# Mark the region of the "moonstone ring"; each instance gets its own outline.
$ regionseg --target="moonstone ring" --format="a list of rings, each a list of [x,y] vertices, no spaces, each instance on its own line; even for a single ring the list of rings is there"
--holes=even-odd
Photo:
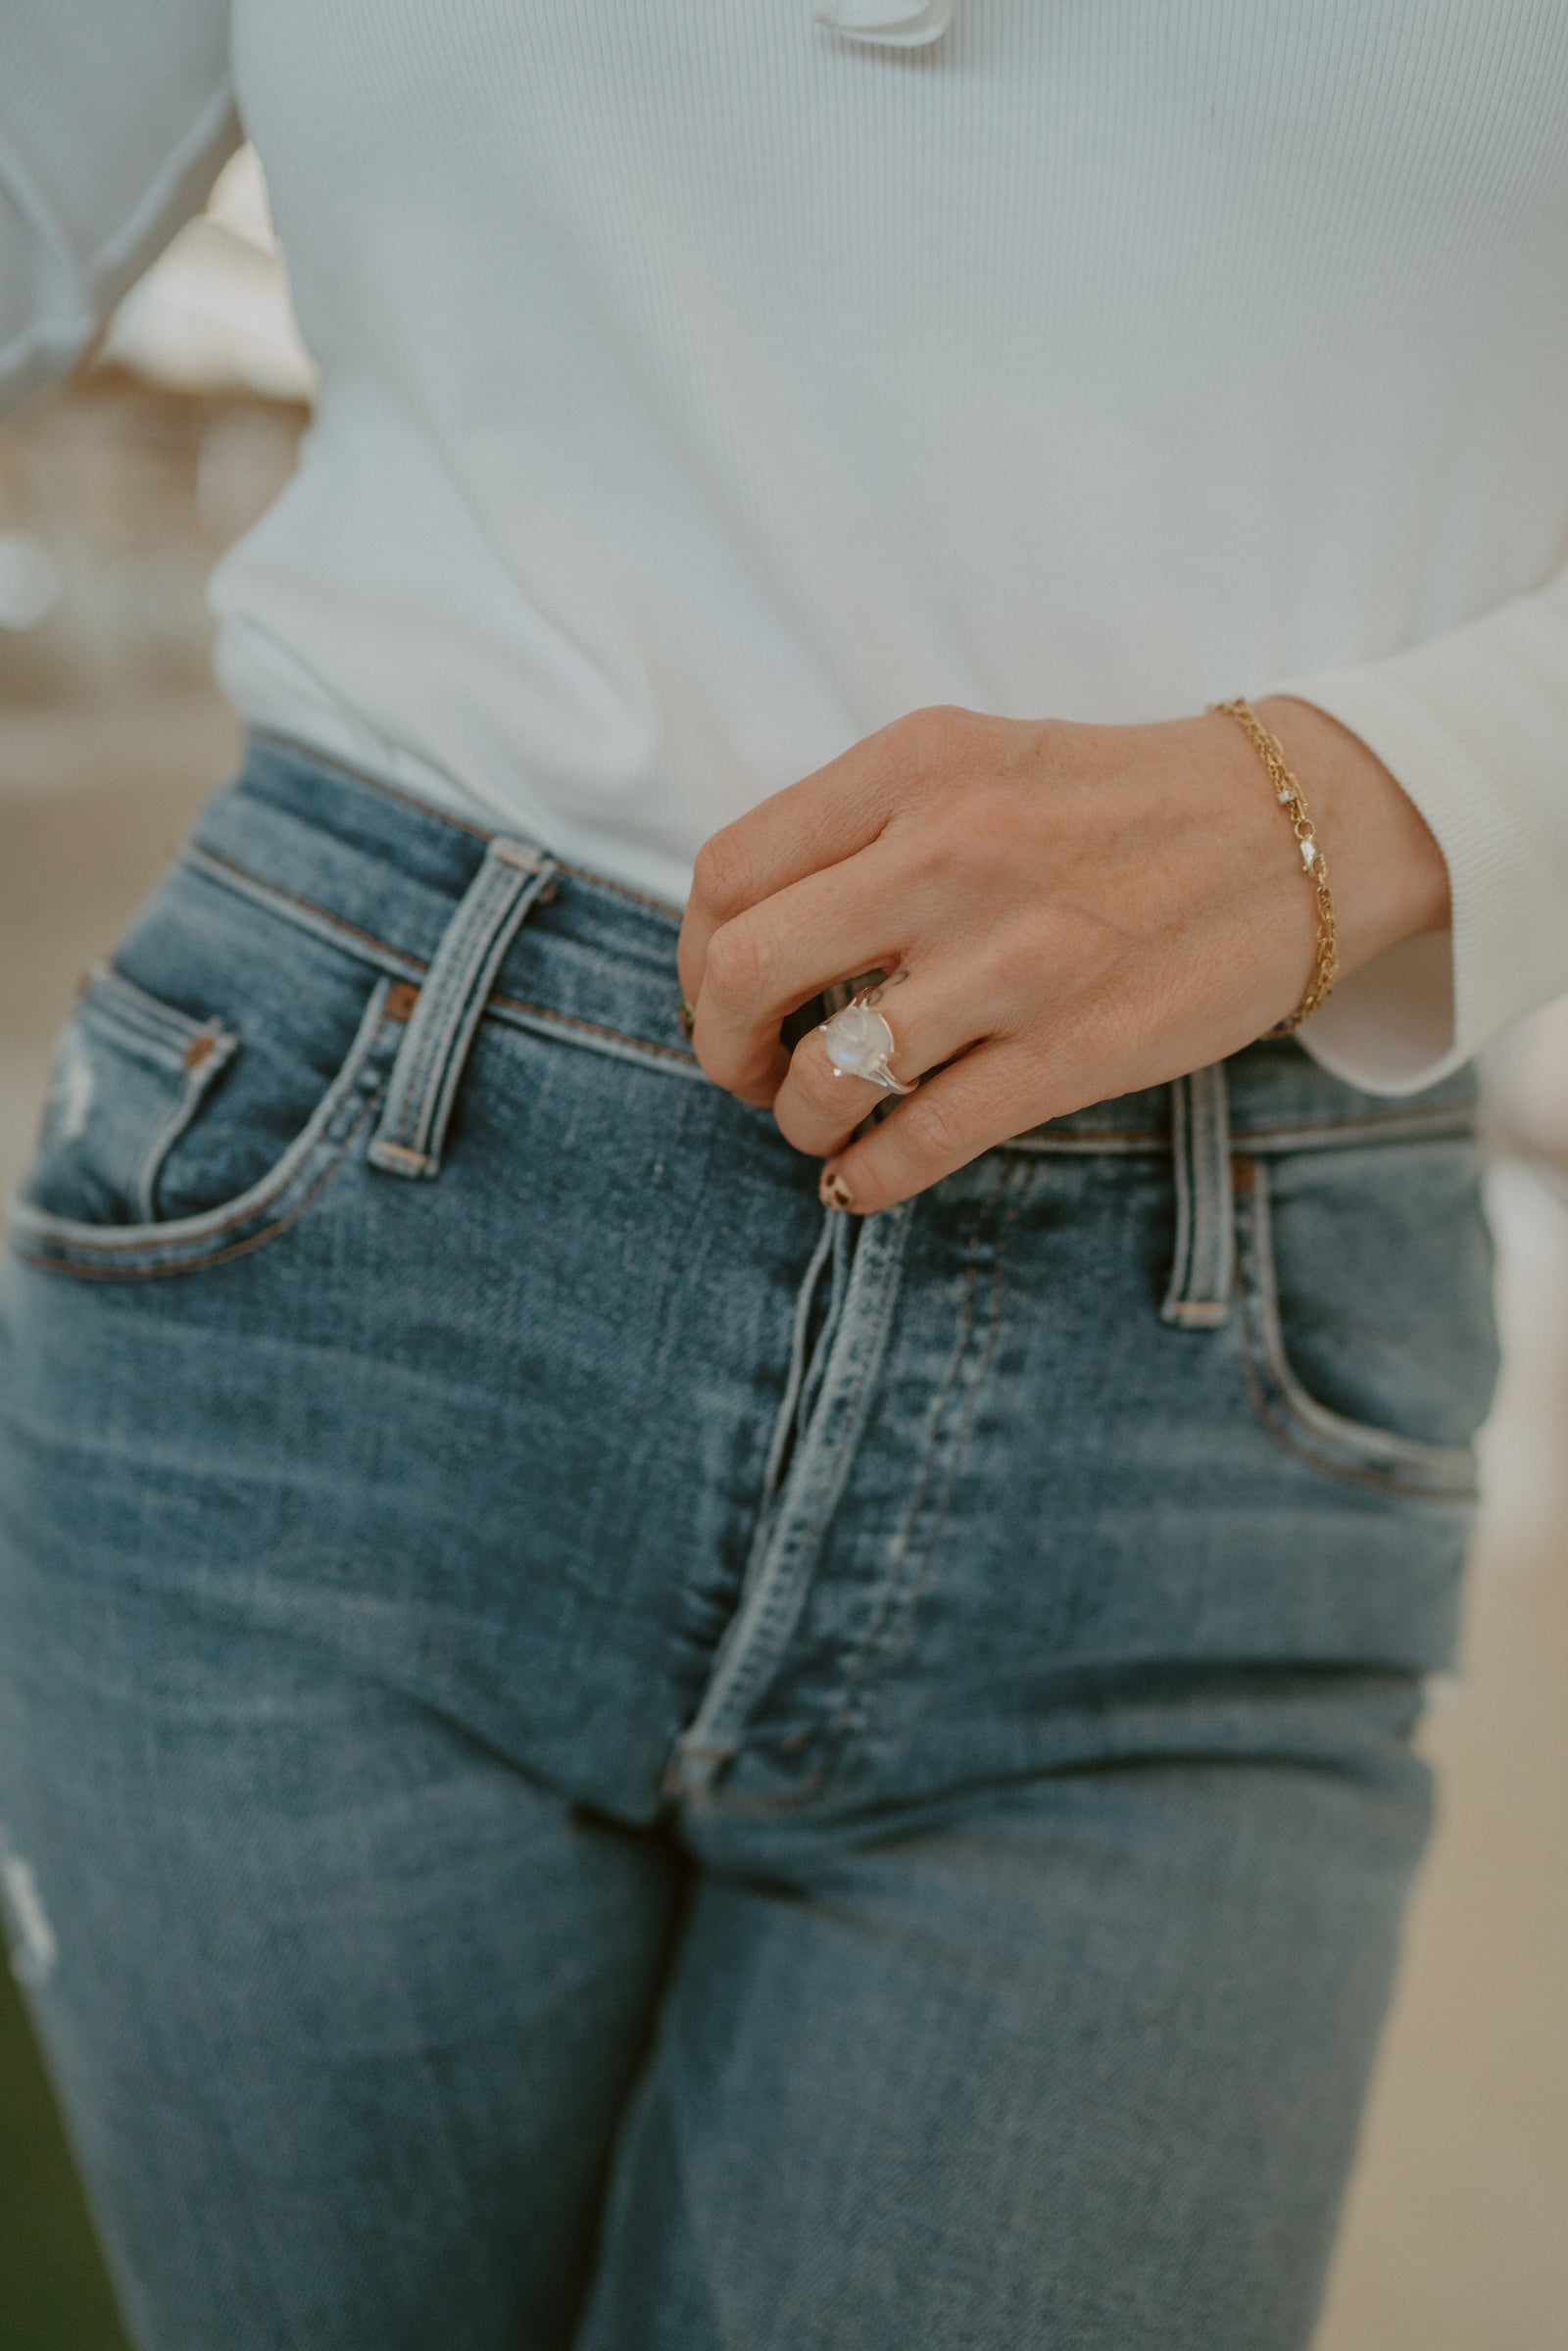
[[[899,1080],[890,1070],[889,1059],[897,1046],[890,1024],[868,1000],[880,990],[864,992],[819,1026],[830,1064],[837,1074],[863,1078],[898,1096],[915,1092],[915,1085]]]

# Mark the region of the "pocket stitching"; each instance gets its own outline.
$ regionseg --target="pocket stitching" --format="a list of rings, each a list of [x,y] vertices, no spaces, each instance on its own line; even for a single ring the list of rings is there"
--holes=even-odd
[[[120,1033],[122,1043],[169,1054],[171,1065],[180,1065],[191,1044],[208,1034],[232,1046],[237,1042],[215,1016],[204,1022],[164,1004],[130,980],[106,959],[94,966],[80,995],[78,1016],[100,1020]]]
[[[320,1188],[309,1163],[323,1147],[330,1150],[327,1173],[341,1160],[379,1096],[379,1090],[340,1137],[332,1131],[389,1027],[401,1035],[401,1025],[388,1021],[384,1007],[393,983],[385,978],[376,985],[344,1062],[305,1127],[270,1170],[236,1199],[195,1215],[163,1223],[103,1228],[54,1216],[14,1200],[9,1212],[13,1233],[44,1245],[29,1249],[17,1240],[18,1254],[43,1267],[113,1275],[118,1272],[177,1272],[202,1263],[221,1261],[203,1247],[276,1204],[308,1173],[312,1179],[303,1200],[261,1234],[220,1253],[229,1256],[283,1228]],[[109,1261],[181,1250],[166,1265],[119,1268]],[[78,1249],[89,1253],[74,1259],[64,1252]]]
[[[161,1126],[154,1132],[136,1180],[134,1198],[141,1224],[151,1225],[157,1216],[157,1182],[167,1155],[190,1122],[214,1080],[232,1057],[238,1041],[215,1020],[199,1033],[211,1037],[212,1050],[193,1065],[186,1063],[185,1082]]]
[[[397,949],[313,902],[256,876],[231,859],[198,844],[184,851],[184,867],[213,887],[235,896],[363,963],[422,983],[429,962]],[[495,993],[487,1000],[486,1014],[510,1026],[553,1038],[562,1027],[604,1042],[600,1050],[649,1065],[644,1056],[657,1056],[660,1064],[673,1064],[683,1076],[707,1084],[704,1073],[690,1050],[618,1030],[578,1015]],[[557,869],[565,874],[575,870],[564,864]]]
[[[284,1215],[245,1239],[211,1253],[193,1252],[176,1259],[149,1265],[112,1265],[46,1254],[14,1243],[15,1253],[21,1261],[45,1271],[65,1274],[76,1279],[103,1281],[137,1281],[183,1275],[216,1267],[259,1249],[297,1221],[341,1168],[354,1143],[376,1112],[380,1100],[379,1092],[369,1097],[340,1145]]]
[[[1426,1498],[1474,1499],[1477,1458],[1471,1445],[1429,1444],[1337,1412],[1309,1394],[1290,1361],[1279,1311],[1266,1174],[1256,1159],[1238,1157],[1236,1190],[1243,1274],[1241,1305],[1242,1364],[1249,1396],[1259,1420],[1284,1448],[1312,1467],[1382,1492],[1398,1492]]]
[[[105,959],[94,965],[80,991],[77,1005],[60,1045],[74,1034],[90,1057],[94,1043],[177,1079],[177,1088],[164,1117],[153,1131],[136,1171],[125,1180],[137,1226],[151,1225],[156,1217],[156,1186],[162,1162],[194,1114],[208,1089],[238,1049],[239,1039],[216,1014],[202,1021],[150,995]],[[207,1049],[192,1059],[195,1047]]]

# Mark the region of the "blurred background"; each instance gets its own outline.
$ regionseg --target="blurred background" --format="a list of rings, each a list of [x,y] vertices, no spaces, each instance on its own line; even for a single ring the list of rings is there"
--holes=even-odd
[[[1424,1740],[1442,1775],[1442,1826],[1409,1923],[1406,1969],[1384,2053],[1318,2351],[1564,2351],[1568,2343],[1568,1004],[1551,1006],[1493,1048],[1486,1072],[1492,1194],[1507,1370],[1485,1444],[1488,1501],[1472,1573],[1465,1669],[1437,1692]],[[127,299],[100,347],[73,383],[0,425],[0,1188],[14,1185],[29,1149],[52,1040],[84,967],[106,950],[171,857],[201,798],[231,770],[239,733],[209,676],[208,569],[287,480],[309,413],[313,373],[294,330],[255,161],[243,154],[225,171],[208,208]],[[0,2343],[6,2351],[117,2351],[124,2344],[17,1988],[0,1975]]]

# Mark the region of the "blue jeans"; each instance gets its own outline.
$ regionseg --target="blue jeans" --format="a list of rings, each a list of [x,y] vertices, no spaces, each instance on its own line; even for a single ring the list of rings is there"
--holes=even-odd
[[[1282,2351],[1309,2335],[1430,1795],[1411,1743],[1425,1673],[1449,1661],[1494,1344],[1468,1078],[1397,1104],[1357,1095],[1286,1041],[1018,1137],[912,1202],[859,1223],[818,1207],[814,1165],[700,1074],[679,1032],[670,909],[264,738],[75,1008],[13,1234],[0,1370],[0,1857],[14,1942],[136,2338],[151,2351]]]

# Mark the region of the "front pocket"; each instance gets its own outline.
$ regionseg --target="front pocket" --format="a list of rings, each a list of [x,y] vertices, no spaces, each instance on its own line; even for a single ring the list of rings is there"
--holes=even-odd
[[[1462,1502],[1474,1499],[1478,1471],[1473,1437],[1488,1404],[1497,1365],[1490,1298],[1490,1253],[1476,1195],[1473,1144],[1435,1143],[1302,1155],[1297,1162],[1239,1156],[1234,1163],[1244,1366],[1251,1400],[1266,1428],[1288,1450],[1324,1471],[1392,1491]],[[1282,1280],[1277,1187],[1294,1172],[1299,1203],[1286,1202],[1284,1213],[1300,1221],[1288,1281]],[[1431,1437],[1395,1425],[1406,1414],[1426,1418]],[[1309,1357],[1313,1373],[1304,1376],[1298,1355]]]
[[[127,1204],[149,1206],[174,1140],[191,1124],[197,1101],[185,1102],[178,1072],[197,1075],[220,1053],[226,1062],[240,1049],[220,1021],[199,1023],[113,973],[108,998],[126,988],[136,1000],[142,1034],[115,1043],[100,1023],[95,1049],[86,1045],[79,1012],[64,1035],[38,1153],[23,1196],[10,1206],[12,1241],[19,1254],[34,1264],[82,1279],[121,1280],[194,1271],[253,1250],[296,1221],[318,1195],[377,1107],[408,1016],[410,989],[386,978],[374,986],[346,1055],[300,1131],[262,1175],[229,1198],[197,1213],[166,1217],[126,1214]],[[192,1073],[190,1038],[214,1038],[211,1053],[197,1053]],[[64,1202],[74,1198],[90,1207],[88,1214],[62,1213]],[[96,1056],[79,1079],[73,1074],[90,1050]],[[136,1169],[133,1187],[122,1181],[130,1166]]]
[[[91,972],[55,1049],[42,1126],[28,1181],[28,1195],[41,1209],[85,1225],[152,1223],[159,1217],[158,1179],[169,1152],[237,1051],[238,1038],[217,1015],[201,1021],[154,997],[105,962]]]

